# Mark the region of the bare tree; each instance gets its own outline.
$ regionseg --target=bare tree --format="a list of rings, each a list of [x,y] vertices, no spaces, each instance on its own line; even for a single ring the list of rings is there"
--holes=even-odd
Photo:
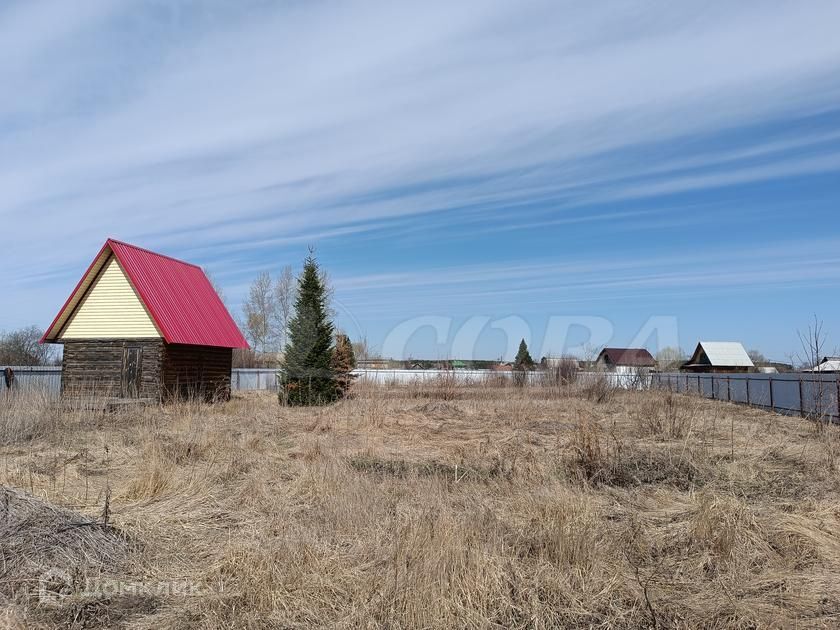
[[[798,356],[799,364],[807,370],[817,369],[824,355],[826,343],[826,335],[823,328],[823,322],[814,314],[813,323],[809,325],[806,331],[797,330],[802,352]],[[811,407],[808,414],[818,420],[823,420],[826,414],[830,414],[827,408],[829,406],[827,400],[828,384],[822,380],[821,375],[817,370],[814,380],[809,387],[812,397],[809,407]],[[802,391],[802,383],[800,383],[800,391]]]
[[[252,283],[250,287],[248,297],[243,305],[243,326],[245,330],[245,334],[255,352],[268,352],[274,349],[277,343],[275,323],[278,309],[274,286],[270,274],[263,271]]]
[[[593,369],[596,360],[604,346],[602,345],[595,346],[588,342],[583,345],[583,355],[582,359],[587,369]]]
[[[56,353],[54,347],[48,344],[40,344],[39,340],[44,332],[35,326],[30,326],[21,329],[0,333],[0,365],[25,366],[31,366],[48,365],[54,362],[56,358]]]
[[[369,344],[367,337],[366,336],[352,343],[354,353],[356,360],[367,360],[373,358],[373,352]]]
[[[801,353],[797,355],[800,366],[809,369],[816,367],[822,359],[825,351],[826,339],[826,335],[823,329],[823,321],[818,318],[815,313],[813,323],[809,325],[806,331],[797,330],[797,334],[801,345]]]
[[[274,284],[274,295],[276,304],[275,319],[274,326],[279,348],[282,350],[287,343],[289,323],[293,314],[295,301],[297,294],[297,283],[291,266],[288,265],[283,267]]]
[[[222,302],[229,311],[231,310],[228,303],[226,294],[222,286],[218,281],[216,277],[209,272],[205,270],[205,274],[214,290],[219,297]]]
[[[685,353],[681,348],[668,346],[663,348],[657,352],[656,356],[657,368],[661,371],[667,371],[677,369],[687,358]]]
[[[755,349],[750,349],[747,353],[750,358],[755,366],[758,367],[765,365],[769,362],[764,355],[759,350]]]

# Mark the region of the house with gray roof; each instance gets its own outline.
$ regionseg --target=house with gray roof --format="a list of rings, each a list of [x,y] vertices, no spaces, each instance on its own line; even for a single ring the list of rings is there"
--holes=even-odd
[[[697,346],[691,358],[681,366],[681,370],[692,372],[715,372],[734,373],[755,371],[754,365],[743,345],[738,342],[720,342],[700,341]]]
[[[802,371],[808,372],[831,373],[840,373],[840,357],[832,356],[826,356],[818,364],[809,369],[804,370]]]

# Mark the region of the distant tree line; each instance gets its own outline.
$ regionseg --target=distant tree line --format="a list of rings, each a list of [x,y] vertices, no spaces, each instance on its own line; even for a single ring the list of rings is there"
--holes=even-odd
[[[57,364],[58,354],[54,346],[50,344],[40,344],[39,340],[43,334],[42,330],[35,326],[30,326],[14,330],[0,332],[0,365],[13,366],[40,366]]]

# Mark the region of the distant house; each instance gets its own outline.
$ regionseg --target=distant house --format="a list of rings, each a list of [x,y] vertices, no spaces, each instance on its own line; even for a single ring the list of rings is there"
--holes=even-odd
[[[609,371],[621,373],[630,373],[635,372],[641,369],[649,369],[655,367],[656,361],[649,351],[643,348],[604,348],[598,356],[595,362],[595,368],[599,370]]]
[[[818,364],[809,369],[803,370],[807,372],[832,373],[840,373],[840,357],[825,357]]]
[[[567,365],[574,367],[574,369],[581,369],[581,360],[568,356],[544,356],[540,361],[540,365],[544,368],[549,369]]]
[[[754,365],[741,343],[737,342],[716,342],[700,341],[697,346],[691,358],[681,366],[681,370],[692,372],[721,372],[728,373],[749,372],[754,370]]]
[[[64,346],[62,365],[62,395],[89,394],[111,398],[158,400],[188,395],[209,398],[229,396],[233,348],[249,348],[247,343],[205,274],[200,267],[109,238],[100,250],[41,339],[41,343],[58,343]]]

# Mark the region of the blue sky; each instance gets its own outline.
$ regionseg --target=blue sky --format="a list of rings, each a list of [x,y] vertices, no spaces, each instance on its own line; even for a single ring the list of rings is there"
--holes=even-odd
[[[840,23],[838,2],[465,2],[201,2],[88,0],[83,3],[3,2],[0,12],[0,329],[48,323],[105,238],[111,236],[202,264],[218,280],[236,310],[256,273],[300,263],[311,243],[334,279],[341,327],[404,355],[436,357],[465,352],[484,359],[507,354],[522,333],[538,354],[579,348],[591,334],[592,343],[693,346],[698,339],[739,341],[780,360],[799,349],[796,333],[816,313],[825,319],[831,346],[840,343]]]

